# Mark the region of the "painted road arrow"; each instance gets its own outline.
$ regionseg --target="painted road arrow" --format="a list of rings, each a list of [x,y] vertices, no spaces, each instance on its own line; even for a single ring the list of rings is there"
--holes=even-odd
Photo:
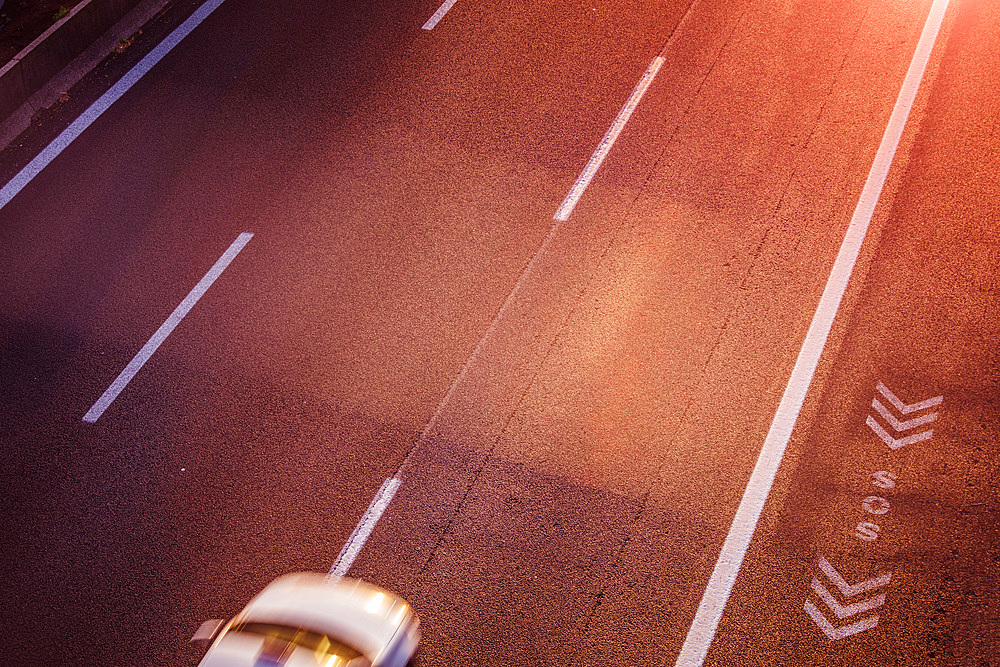
[[[846,580],[839,573],[823,556],[819,560],[819,567],[837,587],[841,594],[848,598],[887,585],[891,580],[892,573],[889,572],[853,585],[848,584]]]
[[[937,412],[932,413],[919,417],[905,421],[901,421],[894,416],[876,397],[872,402],[872,406],[889,424],[894,430],[898,432],[915,428],[936,420],[938,416]]]
[[[913,429],[935,421],[938,416],[937,412],[903,421],[898,418],[884,405],[875,397],[872,402],[872,407],[896,433]],[[899,438],[894,437],[873,416],[869,415],[865,423],[893,450],[918,442],[930,439],[934,433],[931,429]],[[904,403],[880,381],[876,384],[878,392],[900,413],[904,415],[938,405],[943,401],[943,396],[938,396],[910,404]]]
[[[900,412],[905,415],[917,411],[938,405],[943,402],[943,395],[921,401],[908,405],[904,403],[880,381],[877,384],[877,390]]]
[[[841,604],[817,578],[813,578],[811,588],[838,619],[843,620],[876,609],[885,603],[886,597],[885,593],[851,604]],[[839,628],[835,627],[813,602],[806,597],[803,609],[832,642],[876,627],[879,619],[878,615],[872,616]],[[892,573],[888,572],[853,585],[848,583],[843,576],[823,557],[818,560],[820,568],[846,599],[885,586],[891,581]]]
[[[861,602],[848,605],[841,605],[835,598],[817,578],[812,579],[812,588],[835,614],[841,620],[876,608],[883,605],[886,600],[886,595],[882,594],[868,599]]]

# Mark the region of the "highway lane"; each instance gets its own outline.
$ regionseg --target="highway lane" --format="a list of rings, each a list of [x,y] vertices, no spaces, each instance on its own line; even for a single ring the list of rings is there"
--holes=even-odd
[[[166,664],[195,660],[185,641],[203,617],[231,613],[270,578],[286,570],[326,568],[383,478],[397,466],[550,227],[553,210],[625,96],[683,12],[683,6],[617,5],[613,23],[574,7],[552,2],[533,15],[512,4],[467,21],[459,33],[459,8],[432,33],[419,32],[427,3],[394,11],[359,3],[297,3],[293,11],[260,3],[226,3],[0,212],[2,238],[4,438],[12,452],[3,469],[8,488],[4,557],[9,629],[3,649],[10,664]],[[233,239],[246,230],[256,236],[96,424],[82,423],[82,414]]]
[[[701,3],[666,48],[665,76],[654,82],[618,148],[533,282],[529,280],[509,318],[457,393],[459,397],[412,460],[390,517],[381,523],[355,571],[397,579],[408,596],[436,613],[426,621],[424,654],[429,664],[593,664],[669,664],[676,658],[794,362],[885,126],[930,4],[862,3],[790,8],[780,3],[717,6]],[[590,282],[563,286],[560,256],[570,256],[587,235],[611,227],[612,240]],[[552,287],[582,295],[561,311]],[[740,664],[731,645],[721,664]]]

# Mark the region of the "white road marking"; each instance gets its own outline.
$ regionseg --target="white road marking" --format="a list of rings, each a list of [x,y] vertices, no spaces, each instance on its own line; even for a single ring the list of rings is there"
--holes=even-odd
[[[385,480],[372,502],[338,555],[329,572],[327,577],[344,577],[363,547],[381,516],[389,504],[400,485],[401,481],[399,477],[395,476]]]
[[[895,473],[888,471],[878,471],[872,474],[872,484],[877,487],[883,489],[891,489],[895,488],[898,475]]]
[[[643,75],[630,97],[621,110],[610,128],[604,136],[595,151],[554,216],[556,220],[565,221],[570,215],[615,142],[627,122],[662,65],[664,61],[663,57],[657,56],[652,62]]]
[[[208,0],[149,53],[75,120],[28,164],[0,189],[0,209],[7,205],[19,192],[102,114],[119,99],[144,75],[148,72],[185,37],[219,6],[225,0]]]
[[[158,329],[84,416],[83,421],[93,424],[99,418],[185,316],[249,241],[253,237],[253,233],[243,232],[237,238]]]
[[[446,0],[426,22],[422,27],[423,30],[432,30],[451,8],[455,4],[457,0]]]
[[[869,542],[876,541],[881,528],[876,524],[869,522],[858,522],[854,536],[858,539]]]
[[[848,583],[840,573],[829,562],[825,557],[820,557],[818,563],[820,568],[838,589],[843,596],[847,597],[851,597],[877,589],[890,583],[892,579],[892,572],[887,572],[852,585]]]
[[[936,421],[938,413],[932,413],[906,421],[899,421],[877,398],[873,398],[872,406],[887,422],[896,432],[908,430]]]
[[[803,608],[816,624],[827,636],[832,641],[836,641],[868,630],[878,626],[879,615],[873,616],[852,624],[839,628],[835,628],[821,613],[810,600],[806,599]]]
[[[886,498],[879,496],[868,496],[862,500],[862,508],[869,513],[875,515],[882,515],[888,513],[890,510],[890,503]]]
[[[547,250],[563,223],[557,220],[553,223],[546,237],[524,269],[495,316],[454,379],[412,448],[398,468],[394,477],[396,484],[382,508],[387,505],[401,482],[402,473],[417,450],[428,438],[458,388],[480,355],[485,343],[491,337],[536,265]],[[344,576],[357,554],[363,546],[382,513],[381,509],[372,520],[367,512],[345,546],[330,572],[330,576]],[[353,554],[345,566],[340,565],[343,556],[350,547]],[[359,540],[355,537],[362,531],[362,524],[368,525],[363,538]],[[373,504],[381,497],[381,489]]]
[[[879,198],[947,8],[949,0],[934,0],[890,118],[841,247],[762,449],[676,663],[677,667],[695,667],[703,664],[751,540],[814,374]]]
[[[938,413],[932,413],[904,421],[898,419],[875,397],[872,402],[872,406],[897,433],[901,431],[908,430],[936,421]],[[866,420],[866,424],[893,450],[930,439],[933,435],[933,429],[897,439],[890,435],[870,414]],[[909,405],[905,404],[881,382],[877,382],[877,389],[896,409],[904,415],[938,405],[943,402],[943,395],[919,401]]]
[[[908,405],[903,403],[894,393],[887,388],[885,384],[880,381],[877,384],[877,390],[900,412],[905,415],[917,411],[938,405],[943,402],[944,396],[942,395],[917,402]]]
[[[834,612],[838,619],[842,620],[852,616],[872,610],[885,604],[886,596],[884,593],[860,602],[847,605],[841,605],[829,591],[822,584],[818,579],[813,578],[811,587],[820,597],[829,608]]]
[[[925,431],[902,438],[897,439],[892,437],[874,418],[869,415],[866,420],[866,424],[893,450],[899,449],[907,445],[912,444],[930,439],[933,435],[933,429]]]
[[[818,579],[813,578],[811,588],[840,620],[873,610],[885,604],[887,595],[883,593],[866,600],[842,606]],[[888,572],[853,585],[848,584],[844,577],[822,556],[819,560],[819,566],[844,597],[848,598],[880,588],[890,583],[893,573]],[[821,630],[833,641],[866,631],[877,626],[879,618],[877,615],[837,629],[829,621],[807,597],[803,608]]]

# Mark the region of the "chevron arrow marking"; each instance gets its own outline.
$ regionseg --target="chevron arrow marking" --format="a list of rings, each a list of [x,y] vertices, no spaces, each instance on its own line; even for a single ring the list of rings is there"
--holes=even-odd
[[[905,421],[900,421],[875,397],[872,402],[872,406],[890,425],[896,432],[912,429],[932,422],[936,420],[938,416],[937,412],[932,413],[919,417]]]
[[[812,588],[834,613],[841,620],[858,614],[866,612],[881,606],[886,602],[886,596],[884,593],[860,602],[848,605],[841,605],[835,598],[817,578],[812,579]]]
[[[845,597],[852,597],[861,593],[876,589],[886,585],[891,581],[892,573],[888,572],[853,585],[849,584],[835,568],[824,557],[819,558],[819,567],[836,586]]]
[[[866,424],[893,450],[899,449],[907,445],[926,440],[931,438],[933,434],[933,429],[902,438],[898,439],[893,438],[873,417],[867,416]]]
[[[832,642],[877,627],[879,616],[875,615],[841,627],[837,629],[807,596],[803,609]],[[851,604],[842,605],[817,578],[813,578],[811,588],[834,614],[841,620],[867,612],[882,606],[886,601],[886,595],[883,593],[862,601]],[[854,584],[849,584],[843,576],[822,556],[819,560],[820,568],[845,598],[853,597],[887,585],[891,581],[892,573],[888,572]]]
[[[877,384],[877,390],[900,412],[905,415],[910,413],[941,404],[943,401],[943,395],[921,401],[908,405],[904,403],[880,381]]]
[[[804,609],[816,624],[827,636],[830,640],[835,641],[868,630],[877,626],[879,617],[876,615],[855,623],[838,628],[836,628],[827,620],[811,601],[807,599],[804,604]]]

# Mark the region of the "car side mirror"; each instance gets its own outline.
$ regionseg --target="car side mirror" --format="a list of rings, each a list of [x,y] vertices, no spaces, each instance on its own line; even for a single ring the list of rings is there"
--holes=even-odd
[[[199,643],[208,644],[213,641],[222,627],[226,622],[222,619],[211,619],[203,622],[189,641],[192,643]]]

